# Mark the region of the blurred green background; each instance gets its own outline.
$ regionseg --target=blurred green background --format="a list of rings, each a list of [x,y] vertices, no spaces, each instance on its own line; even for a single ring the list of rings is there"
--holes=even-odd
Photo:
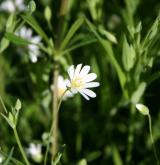
[[[130,165],[145,165],[156,164],[150,137],[147,118],[136,111],[132,116],[132,110],[136,103],[140,101],[149,107],[152,118],[153,130],[155,144],[160,157],[160,104],[159,106],[160,92],[159,86],[160,84],[160,37],[159,22],[153,35],[149,38],[145,48],[141,49],[141,43],[153,24],[160,11],[160,0],[97,0],[68,0],[68,12],[65,19],[65,23],[62,36],[64,36],[73,23],[81,16],[85,16],[96,28],[97,33],[106,43],[103,45],[89,26],[85,23],[80,27],[73,37],[68,47],[74,43],[83,42],[90,39],[95,39],[96,42],[78,48],[68,53],[65,57],[65,63],[61,63],[61,73],[66,77],[66,70],[69,65],[82,63],[91,66],[91,70],[97,74],[101,86],[93,90],[97,93],[97,97],[88,101],[78,95],[63,102],[59,115],[59,141],[60,149],[64,148],[62,158],[60,164],[73,165],[81,165],[80,160],[85,159],[89,165],[104,165],[108,164],[120,165],[125,164],[128,147],[128,134],[133,127],[132,134],[133,138]],[[29,57],[25,47],[10,44],[8,48],[0,54],[0,94],[8,108],[15,103],[17,97],[22,101],[23,107],[21,111],[18,126],[18,130],[24,147],[28,147],[31,142],[42,144],[42,152],[45,153],[45,146],[42,137],[44,133],[49,131],[51,120],[51,93],[50,88],[52,81],[53,60],[49,56],[42,52],[36,63],[32,63]],[[58,19],[59,1],[45,0],[35,0],[37,8],[33,15],[49,37],[57,38],[56,33]],[[11,129],[2,117],[0,119],[0,147],[5,153],[9,153],[12,146],[17,146]],[[126,36],[129,45],[132,45],[137,56],[136,61],[130,69],[126,69],[125,63],[127,63],[123,57],[124,53],[124,41]],[[6,23],[10,13],[0,10],[0,40],[4,36]],[[47,5],[52,9],[52,20],[53,34],[48,27],[44,15],[44,10]],[[125,85],[121,84],[121,77],[111,57],[112,49],[114,56],[126,77],[126,81]],[[131,31],[136,27],[140,21],[143,28],[133,34]],[[19,159],[23,159],[19,155],[19,150],[15,148],[13,156]],[[146,84],[142,91],[137,91],[143,86],[142,82]],[[37,35],[35,31],[33,29],[33,35]],[[138,43],[138,36],[142,37]],[[136,68],[140,60],[139,69]],[[29,1],[23,2],[26,6]],[[103,30],[108,31],[107,35]],[[32,164],[36,164],[32,159]],[[128,96],[125,95],[127,90]],[[4,110],[0,107],[1,112]],[[26,23],[25,26],[29,27]]]

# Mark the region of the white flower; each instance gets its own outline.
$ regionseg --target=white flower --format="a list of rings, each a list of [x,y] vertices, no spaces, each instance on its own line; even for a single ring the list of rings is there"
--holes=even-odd
[[[41,162],[42,158],[42,148],[41,144],[34,144],[32,143],[28,146],[30,147],[26,149],[28,155],[31,156],[32,159],[36,162]]]
[[[149,115],[149,111],[148,107],[142,104],[136,104],[136,108],[138,109],[141,114],[145,115]]]
[[[17,11],[16,10],[20,11],[24,11],[25,9],[24,1],[22,0],[5,0],[5,1],[1,3],[0,8],[0,10],[6,11],[10,13]]]
[[[76,66],[76,68],[74,68],[74,65],[70,66],[68,70],[69,78],[68,83],[67,81],[67,86],[69,87],[71,92],[74,93],[74,94],[79,92],[84,98],[88,100],[91,99],[88,97],[95,98],[96,96],[96,94],[91,90],[87,88],[91,88],[98,87],[100,84],[97,82],[91,82],[96,79],[97,75],[94,73],[89,73],[90,69],[90,66],[86,65],[83,68],[81,63]]]
[[[67,89],[66,85],[67,85],[68,80],[67,79],[65,80],[60,74],[58,78],[57,88],[58,87],[58,98],[61,98],[63,96],[63,99],[66,100],[67,98],[72,97],[74,95],[70,91],[66,91]],[[54,86],[51,86],[51,89],[54,90]],[[67,92],[64,94],[65,91]],[[63,96],[63,94],[65,95]]]
[[[4,156],[0,154],[0,164],[2,164],[4,160]]]
[[[29,40],[31,42],[36,44],[40,44],[41,38],[40,36],[32,36],[32,29],[28,28],[26,28],[25,26],[23,27],[18,31],[17,30],[16,34],[25,39]],[[28,51],[30,59],[33,63],[36,63],[39,56],[40,56],[40,52],[39,48],[35,45],[31,44],[29,45],[28,46]]]

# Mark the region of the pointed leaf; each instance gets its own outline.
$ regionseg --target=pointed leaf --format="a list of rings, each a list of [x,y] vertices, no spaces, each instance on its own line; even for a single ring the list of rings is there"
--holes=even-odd
[[[16,35],[12,33],[5,33],[5,38],[7,39],[13,43],[19,45],[23,45],[34,44],[29,41]]]
[[[116,58],[115,57],[112,46],[110,42],[101,38],[100,36],[96,31],[94,26],[87,20],[86,21],[86,22],[93,33],[97,38],[106,52],[109,57],[111,63],[114,67],[117,72],[118,76],[121,86],[121,87],[123,91],[125,96],[128,97],[127,91],[126,91],[124,87],[126,82],[126,77],[123,71]]]
[[[61,47],[60,45],[61,49],[61,50],[65,48],[68,43],[73,36],[83,23],[84,22],[84,18],[82,17],[80,18],[74,22],[67,34],[63,41],[62,42]]]
[[[6,160],[3,164],[4,165],[8,165],[11,159],[13,154],[14,148],[12,148],[7,159]]]
[[[135,104],[137,104],[141,98],[144,93],[145,90],[147,85],[145,82],[141,82],[137,89],[133,94],[131,98],[131,102]]]
[[[130,71],[130,68],[131,70],[135,62],[135,58],[136,56],[135,51],[132,45],[130,46],[127,41],[126,37],[124,35],[123,47],[122,56],[122,60],[124,68],[127,72]]]
[[[18,111],[21,109],[22,105],[20,100],[18,98],[15,105],[15,109]]]
[[[43,30],[38,23],[35,18],[29,15],[23,15],[21,16],[23,20],[29,24],[40,36],[44,39],[46,43],[50,45],[49,39],[46,34]]]
[[[1,113],[2,116],[12,128],[15,128],[15,124],[11,121],[10,120],[10,119],[3,114]],[[10,118],[11,118],[11,117],[10,116]]]
[[[10,41],[5,38],[2,38],[2,39],[0,43],[0,53],[1,53],[5,50],[6,50],[9,45],[10,42],[8,42]]]

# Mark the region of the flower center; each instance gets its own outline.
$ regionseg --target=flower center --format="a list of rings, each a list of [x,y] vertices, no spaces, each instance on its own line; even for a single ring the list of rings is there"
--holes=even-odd
[[[71,83],[71,87],[74,88],[79,88],[77,89],[83,88],[84,84],[83,79],[80,77],[75,77],[72,81]]]

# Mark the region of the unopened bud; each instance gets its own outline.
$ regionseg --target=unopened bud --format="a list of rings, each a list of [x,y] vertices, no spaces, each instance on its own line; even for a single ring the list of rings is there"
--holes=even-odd
[[[136,104],[136,108],[138,109],[141,114],[145,115],[149,115],[149,111],[148,107],[142,104]]]

